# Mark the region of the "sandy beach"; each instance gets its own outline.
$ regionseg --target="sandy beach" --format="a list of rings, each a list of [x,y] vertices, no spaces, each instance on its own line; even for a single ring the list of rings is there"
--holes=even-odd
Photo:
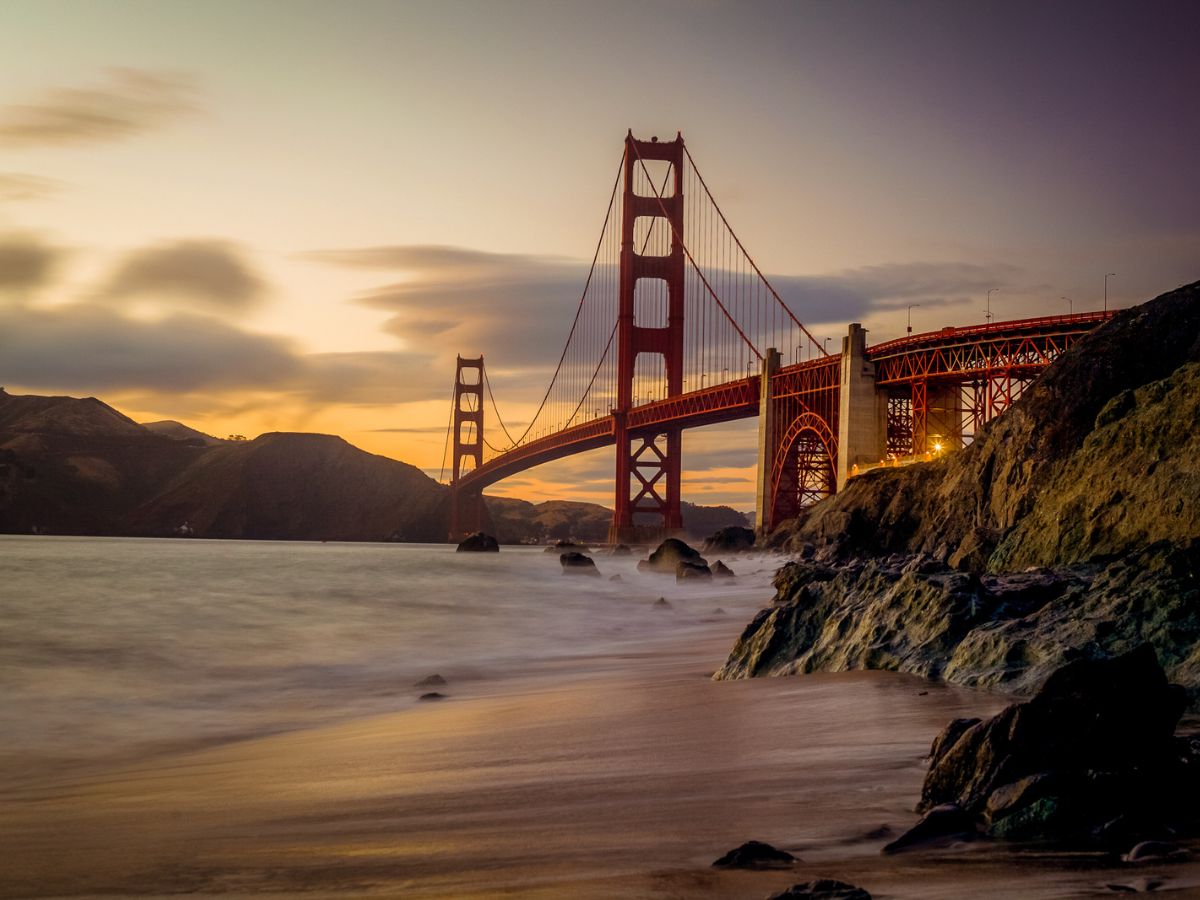
[[[913,898],[1085,896],[1132,875],[1088,860],[1013,854],[983,846],[883,857],[879,847],[912,823],[929,740],[951,716],[995,712],[1005,699],[882,672],[714,683],[708,677],[742,625],[714,621],[701,642],[590,660],[587,666],[545,666],[523,678],[452,683],[449,698],[396,713],[250,740],[80,766],[65,774],[29,766],[5,777],[0,795],[0,895],[5,897],[190,896],[635,897],[756,898],[811,877],[834,876],[867,887],[875,897]],[[787,871],[723,872],[710,868],[713,859],[749,838],[767,841],[795,853],[802,861]],[[1195,884],[1174,867],[1169,884]]]

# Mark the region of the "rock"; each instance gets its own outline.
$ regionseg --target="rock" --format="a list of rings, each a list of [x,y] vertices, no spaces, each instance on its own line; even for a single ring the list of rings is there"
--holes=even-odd
[[[638,566],[639,571],[660,572],[670,574],[676,572],[677,565],[681,560],[707,566],[707,561],[701,557],[700,553],[681,540],[674,538],[668,538],[659,545],[649,556],[647,560],[639,561]]]
[[[717,616],[723,616],[727,615],[726,611],[722,607],[717,607],[712,610],[712,615]]]
[[[675,572],[677,581],[682,581],[696,579],[710,579],[713,574],[709,567],[705,564],[684,560],[680,560],[677,564]]]
[[[609,576],[609,582],[622,582],[623,579],[620,573]]]
[[[619,544],[611,549],[610,555],[616,557],[630,556],[632,552],[631,548],[627,545],[623,544]]]
[[[737,526],[730,526],[721,529],[706,539],[703,545],[704,552],[725,553],[734,553],[752,550],[755,543],[755,532],[749,528]]]
[[[762,842],[751,840],[730,851],[712,863],[712,867],[723,868],[755,869],[766,868],[777,868],[789,866],[797,860],[793,855]]]
[[[580,552],[570,552],[559,555],[563,575],[585,575],[599,577],[600,573],[591,558]]]
[[[418,688],[439,687],[447,685],[447,680],[439,674],[435,673],[425,677],[415,683],[413,687]]]
[[[981,721],[978,717],[972,718],[959,718],[952,720],[934,740],[932,744],[929,756],[931,766],[940,760],[965,732]]]
[[[871,900],[871,895],[864,889],[833,879],[821,879],[794,885],[786,890],[770,895],[768,900]]]
[[[482,532],[476,532],[471,534],[458,545],[456,552],[499,552],[499,545],[495,538]]]
[[[1127,853],[1121,856],[1122,861],[1128,863],[1160,863],[1166,861],[1180,861],[1190,856],[1189,851],[1175,843],[1160,841],[1143,841],[1135,846]]]
[[[438,692],[428,692],[419,696],[418,700],[427,702],[432,701],[439,701],[446,698],[446,695]]]
[[[735,573],[727,566],[722,561],[718,560],[712,568],[712,575],[715,577],[735,577]]]
[[[947,803],[928,810],[918,823],[895,840],[887,844],[881,851],[886,854],[891,854],[923,845],[940,845],[954,841],[973,839],[977,834],[974,818],[954,803]]]
[[[1109,883],[1104,886],[1113,892],[1130,893],[1142,893],[1155,891],[1166,883],[1164,880],[1156,878],[1140,878],[1129,882],[1121,883]]]
[[[1188,820],[1200,794],[1200,762],[1190,745],[1173,736],[1186,702],[1182,688],[1168,683],[1151,647],[1144,645],[1121,656],[1102,660],[1078,659],[1054,673],[1030,700],[1012,705],[986,721],[953,721],[935,743],[918,810],[926,811],[953,803],[972,819],[986,823],[988,834],[996,838],[1077,843],[1107,843],[1134,835],[1146,837],[1162,832],[1166,821]]]
[[[651,604],[656,608],[671,608],[672,604],[663,597],[660,597]]]

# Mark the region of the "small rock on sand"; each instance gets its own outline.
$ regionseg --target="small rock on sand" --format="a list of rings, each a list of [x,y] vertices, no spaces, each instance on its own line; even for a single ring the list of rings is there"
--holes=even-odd
[[[797,884],[781,892],[771,895],[767,900],[871,900],[871,896],[866,890],[850,884],[832,879],[820,879],[813,881]]]
[[[712,863],[713,868],[776,868],[789,866],[797,860],[793,855],[763,842],[751,840],[730,851]]]
[[[1148,840],[1139,843],[1121,857],[1122,861],[1128,863],[1159,863],[1167,861],[1178,861],[1186,858],[1190,855],[1187,850],[1176,844],[1168,842]]]
[[[413,686],[416,688],[422,688],[439,687],[447,685],[447,680],[439,674],[435,673],[427,676],[416,682]]]
[[[421,695],[418,699],[420,701],[439,701],[446,698],[447,695],[437,692],[428,692]]]
[[[670,608],[672,604],[664,597],[660,597],[654,601],[652,605],[657,608]]]

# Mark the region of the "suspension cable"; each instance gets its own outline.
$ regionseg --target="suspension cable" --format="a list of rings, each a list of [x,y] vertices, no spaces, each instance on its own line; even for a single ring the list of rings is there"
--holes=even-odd
[[[500,415],[494,396],[487,373],[486,366],[483,370],[483,376],[488,395],[498,422],[505,435],[508,439],[511,445],[515,447],[517,442],[512,438]]]
[[[613,185],[609,204],[588,275],[576,310],[574,319],[552,378],[540,403],[524,433],[513,445],[514,447],[524,441],[536,423],[538,417],[544,408],[560,372],[572,339],[578,326],[586,297],[594,274],[596,265],[610,219],[624,163],[624,152]]]
[[[808,338],[813,345],[820,349],[825,356],[830,355],[794,314],[790,308],[783,300],[757,265],[753,258],[743,246],[708,187],[685,144],[683,149],[686,156],[701,185],[725,227],[746,259],[777,302],[794,322]]]
[[[656,194],[660,209],[670,225],[672,232],[678,240],[680,245],[709,294],[724,314],[726,318],[753,353],[762,361],[762,355],[748,338],[712,288],[708,280],[695,261],[690,251],[675,225],[670,219],[661,196]],[[650,176],[647,168],[634,141],[632,146],[645,175],[653,190],[653,180]]]
[[[444,445],[442,461],[438,482],[441,482],[444,478],[451,432],[453,428],[455,399],[457,388],[457,383],[451,394],[450,410]]]

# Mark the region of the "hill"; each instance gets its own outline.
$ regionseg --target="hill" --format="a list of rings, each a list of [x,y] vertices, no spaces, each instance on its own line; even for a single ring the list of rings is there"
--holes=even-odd
[[[271,433],[250,441],[218,441],[175,422],[141,426],[95,398],[14,396],[0,391],[0,531],[10,533],[164,536],[184,533],[217,538],[441,541],[446,537],[448,510],[444,489],[414,466],[358,450],[337,436]]]
[[[155,422],[141,423],[142,427],[153,432],[176,440],[195,441],[207,446],[212,446],[227,442],[223,439],[217,438],[192,428],[182,423],[172,420],[163,420]]]
[[[249,441],[223,441],[171,420],[140,425],[96,398],[13,396],[0,389],[0,533],[38,533],[125,536],[191,536],[217,538],[442,542],[448,531],[449,504],[446,489],[412,465],[360,450],[336,436],[304,433],[270,433]],[[612,512],[596,504],[554,500],[536,505],[524,501],[489,497],[486,502],[501,541],[564,539],[605,541]],[[727,524],[744,524],[742,515],[725,507],[684,506],[685,525],[699,537]]]

